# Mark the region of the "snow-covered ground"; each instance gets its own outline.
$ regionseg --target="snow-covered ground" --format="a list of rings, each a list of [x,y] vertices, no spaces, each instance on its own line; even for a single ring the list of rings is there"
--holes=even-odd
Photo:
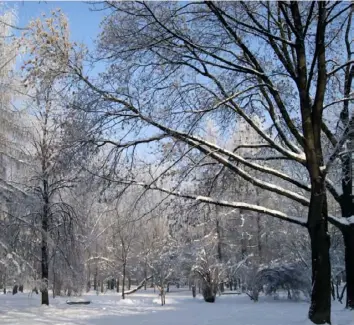
[[[181,289],[170,293],[166,295],[166,305],[162,307],[158,295],[151,290],[138,292],[129,296],[124,301],[115,293],[97,294],[87,294],[80,298],[93,301],[90,305],[66,305],[67,297],[62,297],[51,299],[51,306],[40,306],[39,295],[30,297],[26,294],[9,295],[0,295],[0,325],[7,325],[70,325],[143,325],[227,325],[231,324],[240,325],[300,325],[311,324],[307,319],[308,304],[304,302],[293,302],[285,300],[275,300],[268,298],[263,298],[257,303],[252,302],[246,295],[230,295],[218,297],[214,304],[205,303],[200,296],[193,300],[190,291]],[[354,312],[344,310],[344,306],[334,302],[332,321],[333,325],[354,325]]]

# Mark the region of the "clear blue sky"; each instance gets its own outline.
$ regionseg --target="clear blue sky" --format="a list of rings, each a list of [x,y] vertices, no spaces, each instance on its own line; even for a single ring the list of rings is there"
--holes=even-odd
[[[37,18],[43,13],[50,13],[53,9],[60,8],[65,13],[69,20],[72,40],[85,43],[90,48],[92,48],[94,39],[99,31],[99,25],[105,14],[105,11],[91,11],[92,5],[84,2],[76,1],[16,1],[7,3],[8,6],[17,8],[18,18],[18,25],[21,27],[25,27],[31,19]]]

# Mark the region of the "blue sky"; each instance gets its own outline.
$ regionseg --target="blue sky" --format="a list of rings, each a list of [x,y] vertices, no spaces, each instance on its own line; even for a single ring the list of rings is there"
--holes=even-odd
[[[94,50],[94,42],[98,33],[100,32],[100,24],[105,15],[109,13],[106,11],[96,11],[90,10],[93,6],[87,3],[79,1],[14,1],[6,3],[6,6],[16,8],[18,19],[17,26],[22,27],[26,27],[31,20],[40,17],[43,13],[48,14],[54,9],[61,8],[62,12],[68,17],[69,21],[71,40],[84,43],[89,49]],[[146,158],[149,156],[151,146],[143,145],[138,148],[136,152],[138,152]],[[104,68],[104,63],[96,63],[93,69],[90,69],[90,73],[91,77]],[[148,127],[147,131],[149,136],[154,133]]]
[[[89,48],[93,48],[93,42],[99,30],[99,25],[105,14],[105,11],[92,11],[89,9],[93,6],[84,2],[76,1],[15,1],[7,4],[8,6],[17,8],[18,22],[19,27],[25,27],[31,19],[37,18],[43,13],[50,13],[53,9],[60,8],[65,13],[69,20],[72,40],[85,43]]]

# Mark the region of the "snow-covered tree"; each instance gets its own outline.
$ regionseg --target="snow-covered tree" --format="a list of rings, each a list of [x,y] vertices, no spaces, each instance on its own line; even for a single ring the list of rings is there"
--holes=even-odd
[[[314,323],[330,322],[330,302],[331,298],[328,221],[340,227],[351,230],[351,218],[343,220],[328,214],[327,191],[334,197],[340,196],[330,179],[330,172],[333,162],[337,160],[351,128],[350,118],[332,149],[327,151],[327,144],[335,139],[333,128],[339,118],[333,118],[329,108],[335,102],[350,102],[343,93],[330,90],[341,86],[335,81],[343,78],[343,70],[352,65],[350,57],[338,56],[339,44],[346,44],[346,31],[339,28],[351,21],[352,4],[319,2],[301,3],[205,3],[187,4],[169,3],[107,2],[103,5],[109,10],[98,41],[99,59],[105,60],[108,69],[96,80],[92,80],[81,65],[84,52],[68,41],[65,22],[52,32],[41,25],[34,26],[34,39],[39,35],[45,37],[34,47],[34,66],[40,67],[35,63],[50,60],[57,73],[81,82],[83,90],[96,104],[93,114],[97,120],[95,141],[98,146],[112,145],[117,157],[122,158],[128,152],[130,162],[134,161],[136,148],[143,144],[160,144],[168,153],[164,170],[154,174],[153,180],[147,184],[130,178],[124,182],[199,202],[260,213],[306,227],[309,233],[312,253],[312,301],[309,316]],[[265,204],[233,200],[197,194],[185,183],[195,181],[188,175],[197,169],[203,173],[207,164],[224,169],[250,184],[252,191],[268,192],[276,200],[289,200],[293,211],[306,212],[307,218],[290,214],[286,203],[276,209]],[[238,148],[227,149],[225,140],[240,118],[260,136],[261,143],[242,143],[245,152],[238,153]],[[162,178],[177,166],[184,171],[186,182],[172,182],[165,188]],[[217,141],[208,141],[206,131],[209,120],[216,120],[222,133]],[[269,156],[261,158],[253,149],[264,149]],[[301,174],[297,178],[290,172],[297,165]],[[82,103],[81,109],[93,110],[86,103]],[[115,128],[106,133],[107,125],[120,126]],[[269,164],[277,160],[283,163]]]

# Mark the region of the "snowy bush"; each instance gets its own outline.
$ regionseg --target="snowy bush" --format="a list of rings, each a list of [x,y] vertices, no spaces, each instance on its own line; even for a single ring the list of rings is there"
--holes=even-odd
[[[297,263],[290,264],[272,263],[272,265],[259,269],[255,276],[252,287],[252,292],[249,296],[256,301],[258,300],[259,292],[262,291],[267,295],[275,295],[278,289],[286,290],[288,294],[288,298],[298,300],[301,292],[306,297],[310,296],[311,288],[311,277],[308,269],[304,268],[301,264]]]
[[[211,263],[208,258],[206,251],[202,249],[200,254],[197,259],[196,265],[192,269],[198,276],[202,282],[202,291],[203,297],[206,302],[211,302],[211,303],[215,302],[216,295],[220,281],[221,271],[221,265],[218,263]]]

